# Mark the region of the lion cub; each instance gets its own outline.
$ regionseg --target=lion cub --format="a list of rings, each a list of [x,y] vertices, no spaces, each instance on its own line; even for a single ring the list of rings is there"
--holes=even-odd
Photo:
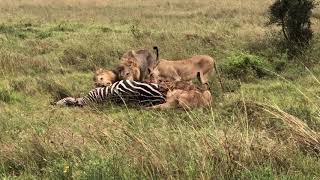
[[[212,72],[214,67],[217,72],[216,68],[216,64],[215,60],[211,57],[206,55],[198,55],[192,57],[188,59],[171,61],[162,59],[155,67],[154,69],[149,69],[149,74],[148,81],[150,82],[157,83],[161,81],[189,81],[193,79],[198,75],[200,76],[198,78],[202,84],[207,84],[209,76]]]

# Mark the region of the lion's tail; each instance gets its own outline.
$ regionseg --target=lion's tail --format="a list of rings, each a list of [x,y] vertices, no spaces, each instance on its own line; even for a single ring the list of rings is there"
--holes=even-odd
[[[223,86],[222,81],[220,74],[216,65],[216,63],[214,63],[214,68],[216,73],[218,77],[218,78],[222,91],[223,94],[225,91]]]
[[[157,46],[154,46],[153,49],[155,50],[156,54],[156,61],[160,60],[159,59],[159,50]]]

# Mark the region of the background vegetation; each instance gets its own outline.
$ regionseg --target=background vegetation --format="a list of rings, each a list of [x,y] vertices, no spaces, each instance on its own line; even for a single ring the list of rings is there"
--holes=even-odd
[[[268,26],[268,7],[272,4],[272,0],[249,0],[245,1],[231,0],[220,1],[198,0],[145,1],[137,0],[45,0],[0,0],[0,178],[17,177],[23,179],[43,178],[47,179],[120,179],[155,178],[184,179],[189,178],[212,179],[316,179],[320,178],[319,142],[320,122],[320,84],[319,80],[320,70],[318,63],[320,55],[320,9],[315,9],[312,18],[314,37],[311,49],[289,61],[285,48],[281,48],[281,36],[278,27]],[[215,96],[214,104],[211,108],[188,111],[179,110],[154,111],[108,104],[103,106],[79,108],[62,108],[50,106],[50,102],[68,95],[82,95],[93,87],[92,78],[95,67],[113,67],[124,52],[131,49],[150,48],[155,45],[159,46],[161,58],[174,59],[189,57],[196,54],[208,54],[217,60],[226,92],[222,93],[217,83],[216,78],[212,77],[212,91]]]

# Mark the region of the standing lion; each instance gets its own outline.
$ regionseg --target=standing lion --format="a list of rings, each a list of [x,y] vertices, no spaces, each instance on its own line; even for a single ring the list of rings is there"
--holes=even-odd
[[[156,50],[157,55],[156,59],[149,50],[143,49],[136,51],[132,50],[125,53],[121,58],[121,62],[119,66],[115,69],[117,70],[119,79],[128,80],[144,81],[148,77],[149,73],[148,69],[152,69],[153,68],[157,58],[158,58],[158,48],[154,46],[154,50]]]
[[[95,86],[98,87],[103,86],[107,86],[117,81],[122,80],[127,80],[144,81],[149,74],[148,73],[148,69],[152,69],[156,60],[158,57],[158,48],[154,46],[154,50],[156,51],[156,58],[154,58],[154,57],[150,51],[145,49],[141,49],[136,51],[132,50],[126,52],[121,58],[121,63],[113,70],[100,69],[96,70],[96,71],[93,78]]]
[[[223,88],[220,76],[219,77],[218,71],[216,65],[216,61],[211,57],[207,55],[197,55],[187,59],[177,60],[169,60],[161,59],[157,65],[153,69],[149,69],[149,75],[147,79],[148,82],[158,83],[162,81],[191,81],[197,77],[200,82],[204,84],[208,85],[209,78],[214,70],[220,82],[221,88]]]

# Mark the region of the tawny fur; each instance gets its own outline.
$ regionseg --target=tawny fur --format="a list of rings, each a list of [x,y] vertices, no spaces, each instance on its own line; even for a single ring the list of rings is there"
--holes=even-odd
[[[109,86],[118,80],[117,74],[114,71],[110,70],[106,70],[101,68],[97,70],[96,71],[93,78],[95,86],[98,87]]]
[[[131,59],[126,59],[121,62],[116,69],[116,71],[120,80],[129,80],[142,81],[139,79],[145,79],[141,77],[141,72],[138,62],[137,64],[137,60]]]
[[[121,57],[121,61],[119,65],[117,66],[115,70],[109,70],[101,69],[101,68],[95,72],[94,79],[96,87],[97,86],[106,86],[111,84],[119,80],[127,80],[144,81],[147,76],[149,75],[147,70],[153,67],[155,62],[155,58],[152,55],[148,50],[141,49],[136,51],[132,50],[127,52]],[[154,50],[155,48],[157,55],[158,53],[158,48],[154,46]]]
[[[153,56],[149,51],[145,49],[141,49],[136,51],[132,50],[125,53],[121,58],[121,63],[117,68],[119,74],[119,78],[122,79],[129,80],[144,81],[149,74],[148,69],[154,68],[153,67],[156,60]]]
[[[156,105],[149,108],[156,109],[161,109],[178,108],[189,109],[203,107],[207,107],[211,105],[212,103],[212,96],[209,90],[205,89],[205,87],[203,87],[197,86],[189,82],[180,81],[176,82],[163,82],[158,85],[160,85],[160,89],[162,93],[166,94],[166,102],[162,104]]]
[[[150,76],[148,77],[148,81],[152,82],[157,83],[160,81],[189,81],[194,79],[197,75],[199,72],[199,77],[198,77],[201,83],[204,84],[208,83],[208,79],[212,72],[214,67],[215,67],[215,61],[212,57],[205,55],[199,55],[183,60],[176,60],[172,61],[166,60],[160,60],[159,64],[153,69],[150,70]]]
[[[211,105],[212,101],[212,97],[210,91],[207,90],[203,92],[201,92],[197,90],[185,91],[186,90],[174,89],[176,90],[171,90],[167,92],[166,98],[166,102],[162,104],[156,105],[149,108],[156,109],[161,109],[178,108],[189,109],[203,107],[207,107]]]

